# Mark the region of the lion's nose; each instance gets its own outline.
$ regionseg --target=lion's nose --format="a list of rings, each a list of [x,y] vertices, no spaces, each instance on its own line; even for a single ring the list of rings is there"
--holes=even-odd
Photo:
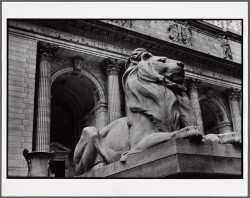
[[[184,68],[185,64],[184,66],[184,63],[180,62],[177,62],[177,65],[183,68]]]

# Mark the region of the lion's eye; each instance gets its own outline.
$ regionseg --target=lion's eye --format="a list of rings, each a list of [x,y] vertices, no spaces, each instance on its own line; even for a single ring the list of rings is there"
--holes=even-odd
[[[165,63],[167,61],[164,59],[158,59],[158,63],[159,62]]]

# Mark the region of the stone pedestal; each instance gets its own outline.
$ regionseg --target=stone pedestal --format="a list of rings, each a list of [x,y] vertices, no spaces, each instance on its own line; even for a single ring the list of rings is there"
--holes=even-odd
[[[42,152],[36,151],[28,153],[28,151],[26,148],[23,153],[24,156],[28,165],[28,177],[49,177],[50,175],[49,167],[55,153],[56,152]]]
[[[119,161],[112,163],[101,168],[89,171],[78,177],[111,177],[134,178],[193,178],[242,178],[242,172],[241,147],[236,145],[228,144],[215,144],[191,141],[186,139],[182,140],[174,140],[174,139],[167,142],[133,155],[127,159],[127,162],[123,164]]]

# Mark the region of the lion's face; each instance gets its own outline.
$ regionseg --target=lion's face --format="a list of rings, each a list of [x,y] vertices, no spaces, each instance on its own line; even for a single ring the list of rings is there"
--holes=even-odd
[[[183,69],[185,65],[182,62],[170,59],[166,57],[160,56],[154,56],[150,53],[144,53],[146,54],[142,55],[142,60],[140,63],[140,65],[147,65],[151,65],[151,66],[157,74],[158,74],[165,77],[171,81],[176,82],[174,83],[182,84],[184,80],[184,69]]]

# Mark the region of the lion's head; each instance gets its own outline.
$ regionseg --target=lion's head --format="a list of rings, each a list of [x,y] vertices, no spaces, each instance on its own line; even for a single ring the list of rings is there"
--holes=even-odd
[[[139,70],[150,70],[151,74],[154,75],[155,75],[160,78],[162,77],[166,79],[175,83],[182,84],[184,80],[184,72],[183,67],[184,69],[184,65],[182,62],[170,59],[166,57],[162,56],[153,56],[151,53],[145,52],[141,55],[141,60],[138,64]]]
[[[163,56],[155,56],[143,49],[139,48],[134,50],[126,63],[127,69],[123,77],[123,85],[126,97],[128,108],[133,112],[139,112],[147,116],[154,124],[159,131],[168,131],[179,130],[179,128],[187,125],[191,122],[190,127],[194,121],[189,121],[188,114],[190,114],[189,110],[184,110],[189,112],[188,113],[184,113],[179,109],[179,105],[182,101],[186,109],[190,108],[189,100],[185,92],[186,88],[182,85],[184,81],[184,64],[179,61],[173,60]],[[186,120],[178,121],[182,117]],[[181,117],[180,114],[183,114]]]

